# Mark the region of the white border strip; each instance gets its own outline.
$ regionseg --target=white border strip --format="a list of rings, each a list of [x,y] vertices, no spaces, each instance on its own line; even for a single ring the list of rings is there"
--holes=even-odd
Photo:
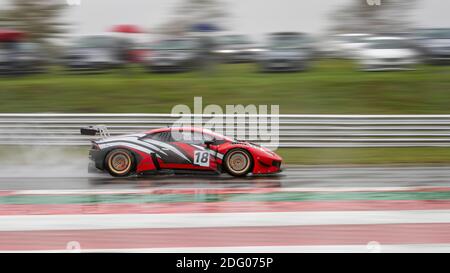
[[[384,245],[374,242],[370,242],[366,245],[315,245],[293,246],[252,246],[230,247],[196,247],[174,248],[151,248],[123,249],[85,249],[63,250],[20,251],[0,251],[0,253],[450,253],[450,244],[406,244]]]
[[[0,216],[0,231],[27,231],[50,230],[100,230],[104,229],[173,228],[248,227],[308,226],[317,225],[362,225],[385,224],[419,224],[450,223],[450,210],[406,210],[404,211],[347,211],[293,212],[269,212],[247,213],[197,213],[175,214],[120,214],[98,215],[52,215]]]
[[[404,192],[411,191],[422,191],[437,190],[445,188],[450,188],[449,186],[419,186],[417,187],[319,187],[307,187],[285,188],[219,188],[215,187],[207,188],[166,188],[140,189],[98,189],[76,190],[29,190],[7,191],[0,191],[0,196],[3,192],[6,195],[93,195],[106,194],[104,195],[113,194],[158,194],[163,192],[180,191],[191,191],[194,193],[211,193],[230,190],[230,192],[237,191],[245,193],[247,190],[249,194],[261,192],[261,193],[274,192],[395,192],[400,191]]]

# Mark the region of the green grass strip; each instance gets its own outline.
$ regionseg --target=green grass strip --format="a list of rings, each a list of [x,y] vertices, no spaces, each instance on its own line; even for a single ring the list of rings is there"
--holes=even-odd
[[[131,112],[160,113],[170,113],[173,106],[180,104],[193,106],[193,96],[202,96],[204,105],[217,104],[223,107],[228,104],[280,105],[281,113],[294,114],[448,114],[450,97],[450,66],[418,66],[416,71],[384,72],[375,73],[357,71],[354,63],[350,61],[328,60],[316,61],[311,71],[296,73],[259,73],[256,66],[252,64],[233,64],[220,66],[210,73],[198,72],[167,74],[147,73],[139,68],[102,74],[86,75],[68,75],[59,71],[26,77],[0,77],[0,112],[64,112],[68,113],[107,112],[127,113]]]

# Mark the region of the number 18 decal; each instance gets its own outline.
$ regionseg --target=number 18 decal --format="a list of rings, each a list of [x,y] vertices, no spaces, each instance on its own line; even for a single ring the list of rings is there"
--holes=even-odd
[[[194,165],[197,165],[205,167],[209,167],[210,163],[210,155],[208,151],[195,151],[194,154]]]

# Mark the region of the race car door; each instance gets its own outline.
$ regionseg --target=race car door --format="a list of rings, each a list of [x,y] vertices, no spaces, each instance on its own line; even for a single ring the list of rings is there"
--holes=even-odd
[[[171,136],[172,140],[171,145],[177,148],[177,150],[184,154],[189,160],[189,164],[170,164],[169,167],[175,169],[183,169],[211,171],[218,171],[218,166],[216,158],[214,155],[216,153],[210,148],[214,148],[211,146],[207,147],[204,141],[212,140],[212,137],[210,135],[204,134],[200,131],[183,130],[183,131],[172,132]]]

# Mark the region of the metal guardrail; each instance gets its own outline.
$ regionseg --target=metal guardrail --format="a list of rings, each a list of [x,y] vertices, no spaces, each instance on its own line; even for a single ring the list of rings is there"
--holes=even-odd
[[[450,115],[280,115],[276,116],[268,115],[260,115],[259,117],[267,118],[269,122],[279,121],[279,147],[429,147],[433,146],[442,147],[450,147]],[[0,145],[89,145],[91,137],[80,135],[80,127],[100,124],[105,125],[109,128],[111,135],[129,134],[172,125],[179,117],[168,114],[0,114]],[[234,119],[227,122],[226,118],[237,117],[244,117],[240,115],[221,115],[218,117],[224,117],[227,125],[241,129],[259,123],[249,118],[242,120]],[[208,121],[212,116],[203,114],[204,121]],[[248,140],[265,144],[257,138]],[[200,117],[200,115],[188,115],[187,117]]]

